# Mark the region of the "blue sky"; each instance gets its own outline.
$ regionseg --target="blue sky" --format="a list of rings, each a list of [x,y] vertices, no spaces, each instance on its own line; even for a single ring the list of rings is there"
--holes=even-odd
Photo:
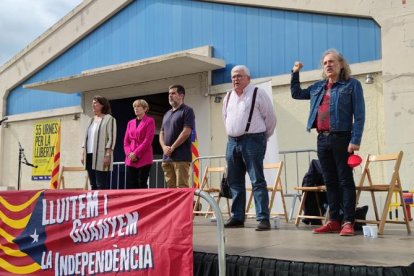
[[[0,67],[23,49],[65,15],[83,1],[81,0],[0,0]]]

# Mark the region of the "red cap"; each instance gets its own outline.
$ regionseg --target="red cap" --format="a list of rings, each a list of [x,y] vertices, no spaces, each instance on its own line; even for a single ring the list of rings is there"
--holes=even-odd
[[[359,155],[355,154],[350,154],[348,160],[348,166],[352,168],[356,167],[362,163],[362,159]]]

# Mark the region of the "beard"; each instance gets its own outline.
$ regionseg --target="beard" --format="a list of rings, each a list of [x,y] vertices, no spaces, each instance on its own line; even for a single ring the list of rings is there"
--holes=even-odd
[[[177,102],[173,100],[169,100],[169,104],[174,108],[178,107],[178,102]]]

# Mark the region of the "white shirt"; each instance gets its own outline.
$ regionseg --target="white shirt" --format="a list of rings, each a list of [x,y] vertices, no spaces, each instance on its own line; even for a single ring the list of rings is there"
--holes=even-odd
[[[95,120],[94,120],[88,129],[88,133],[87,148],[87,153],[93,153],[94,143],[94,139],[96,132],[97,134],[98,127],[100,123]]]
[[[239,97],[234,90],[232,90],[229,99],[229,93],[224,97],[222,113],[227,135],[234,137],[237,137],[246,134],[245,131],[252,103],[253,93],[256,86],[249,84],[243,91],[243,92]],[[272,103],[270,99],[264,90],[258,87],[254,109],[252,116],[250,127],[247,133],[265,133],[268,139],[274,132],[276,125],[276,117]]]

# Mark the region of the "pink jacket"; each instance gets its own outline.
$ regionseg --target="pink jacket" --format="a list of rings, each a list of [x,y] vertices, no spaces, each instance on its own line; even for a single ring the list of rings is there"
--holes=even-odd
[[[134,167],[138,168],[147,165],[152,164],[153,160],[153,155],[152,144],[154,136],[155,130],[155,122],[153,118],[144,115],[138,127],[136,127],[136,118],[133,119],[128,122],[127,129],[124,138],[124,151],[126,156],[125,163],[128,166]],[[134,152],[136,156],[139,160],[136,162],[132,162],[128,157],[129,152]]]

